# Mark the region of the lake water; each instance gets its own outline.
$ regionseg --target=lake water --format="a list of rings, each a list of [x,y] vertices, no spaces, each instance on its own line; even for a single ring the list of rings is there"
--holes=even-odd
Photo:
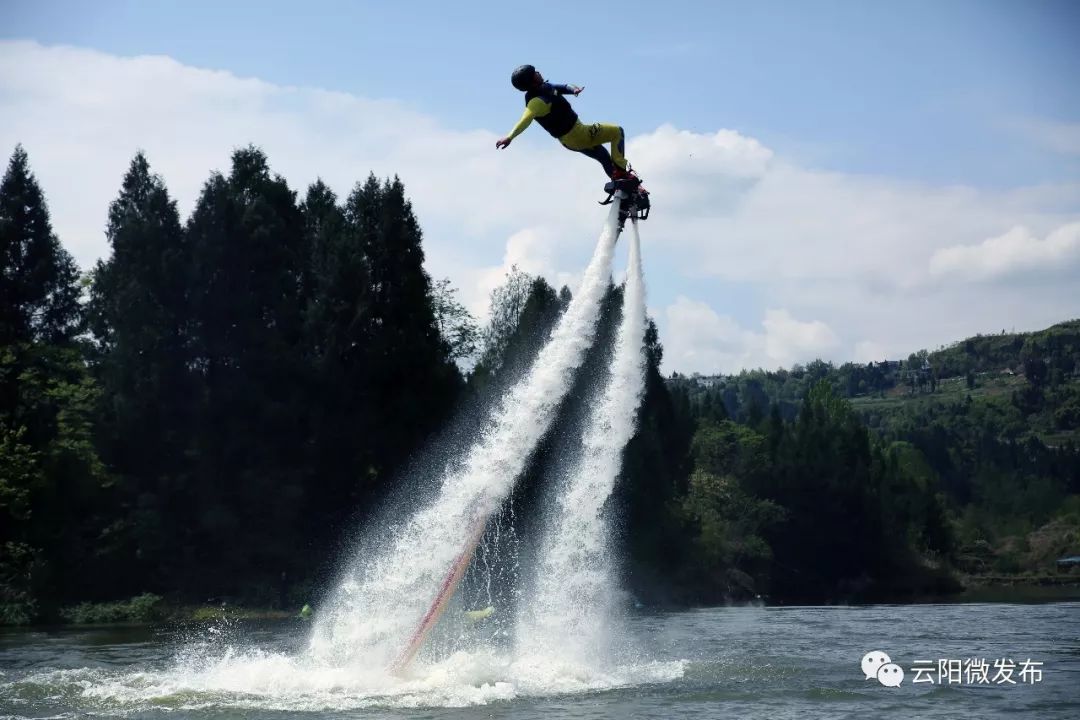
[[[461,652],[437,661],[420,662],[406,678],[389,677],[381,668],[319,666],[305,659],[307,630],[301,623],[235,624],[193,629],[100,628],[48,631],[0,630],[0,717],[236,718],[662,718],[968,718],[1003,717],[1080,718],[1080,602],[1046,604],[973,604],[842,607],[737,607],[632,615],[627,621],[629,647],[607,667],[585,667],[491,651]],[[885,651],[906,675],[899,687],[888,687],[862,674],[861,660],[870,651]],[[971,659],[987,661],[989,683],[965,676]],[[931,683],[914,683],[916,661],[932,660]],[[959,661],[960,677],[943,677],[939,679],[938,659]],[[1014,661],[1013,684],[1003,683],[996,661]],[[1028,659],[1041,676],[1019,674]]]

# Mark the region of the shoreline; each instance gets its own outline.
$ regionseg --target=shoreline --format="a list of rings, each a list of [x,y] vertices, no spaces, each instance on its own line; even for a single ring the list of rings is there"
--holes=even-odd
[[[942,595],[900,596],[863,603],[855,602],[819,603],[814,606],[833,607],[848,605],[899,605],[1000,603],[1033,604],[1080,601],[1080,575],[1011,576],[995,575],[991,576],[958,576],[963,589],[958,592]],[[263,621],[308,620],[300,615],[300,607],[288,610],[239,604],[222,606],[174,605],[161,601],[140,617],[95,617],[95,610],[118,607],[119,603],[83,603],[75,607],[82,608],[85,619],[58,619],[58,621],[20,625],[0,625],[0,630],[55,628],[64,629],[118,626],[145,626],[167,624],[198,624],[225,621]],[[679,610],[742,606],[781,607],[805,606],[800,603],[790,605],[781,601],[764,599],[756,601],[693,605],[678,608],[657,606],[656,609]],[[64,608],[61,618],[72,618],[71,608]]]

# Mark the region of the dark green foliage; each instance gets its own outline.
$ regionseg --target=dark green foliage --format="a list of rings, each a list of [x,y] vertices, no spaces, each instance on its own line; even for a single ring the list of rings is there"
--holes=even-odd
[[[0,347],[20,342],[60,343],[70,341],[78,330],[82,318],[79,306],[78,271],[72,258],[61,246],[52,229],[44,196],[29,167],[27,154],[21,146],[16,147],[0,185]]]
[[[511,375],[520,369],[521,363],[528,361],[543,338],[540,326],[550,329],[552,321],[557,314],[554,292],[543,278],[534,278],[513,266],[504,283],[492,291],[488,324],[481,333],[482,352],[470,379],[470,385],[474,388],[486,386],[494,377]],[[503,372],[504,365],[510,366]],[[528,309],[529,315],[523,318]]]
[[[59,613],[60,617],[68,623],[84,625],[89,624],[140,623],[156,621],[163,619],[162,603],[164,598],[150,593],[144,593],[124,602],[98,603],[79,603],[78,605],[62,608]]]
[[[1053,404],[1055,408],[1053,415],[1055,428],[1062,431],[1071,431],[1080,430],[1080,387],[1074,384],[1069,386],[1059,385],[1053,396]]]
[[[39,492],[47,482],[40,465],[39,453],[24,442],[25,428],[13,429],[6,422],[0,429],[0,515],[3,520],[0,531],[0,624],[11,625],[28,624],[38,616],[38,610],[36,581],[42,567],[41,550],[30,545],[32,506],[33,495]]]
[[[113,252],[107,261],[99,262],[94,271],[89,308],[91,329],[96,341],[94,361],[104,395],[97,431],[104,459],[121,478],[122,494],[129,513],[118,521],[113,540],[124,559],[140,569],[112,592],[133,592],[144,586],[163,587],[168,583],[163,574],[174,571],[173,541],[187,534],[189,526],[183,513],[186,485],[192,469],[188,451],[194,441],[199,381],[192,367],[192,321],[188,289],[192,263],[191,252],[176,209],[160,177],[152,174],[146,157],[140,152],[132,161],[116,200],[111,204],[106,234]]]
[[[483,351],[470,377],[469,385],[473,394],[486,398],[504,391],[525,372],[548,337],[556,321],[566,306],[553,289],[542,277],[533,278],[514,267],[503,285],[492,292],[490,320],[483,332]]]
[[[770,460],[759,464],[750,498],[772,499],[786,515],[762,534],[775,558],[768,585],[775,599],[826,599],[885,596],[918,588],[931,592],[942,590],[945,569],[954,564],[967,571],[1011,571],[1034,568],[1010,547],[1025,547],[1027,535],[1052,524],[1080,488],[1080,454],[1075,443],[1080,390],[1075,374],[1080,324],[1073,320],[1034,334],[974,338],[933,353],[922,351],[899,363],[832,366],[822,362],[778,372],[757,371],[707,379],[675,377],[668,384],[673,397],[686,397],[685,405],[701,431],[716,421],[717,402],[735,419],[764,435]],[[729,469],[703,485],[734,508],[742,500],[732,495]],[[902,543],[891,543],[886,554],[867,552],[875,544],[855,543],[855,537],[881,538],[879,527]],[[752,405],[763,387],[773,407],[766,422]],[[729,558],[713,576],[722,578],[735,565]],[[792,399],[815,377],[801,406]],[[710,445],[737,458],[729,442]],[[841,560],[832,559],[846,542],[854,544]],[[706,596],[717,587],[701,582],[696,591]],[[695,457],[693,475],[699,476],[704,458]],[[843,411],[837,396],[855,397]],[[730,582],[722,581],[724,592],[739,594]],[[821,402],[826,388],[835,400]],[[739,531],[752,537],[753,527]]]
[[[79,299],[78,273],[73,261],[52,232],[44,197],[29,168],[26,152],[17,147],[0,187],[0,416],[0,614],[6,622],[28,622],[50,614],[58,600],[84,592],[87,582],[108,573],[102,541],[108,529],[112,497],[111,481],[92,441],[99,389],[90,376],[75,336],[84,321]]]
[[[768,587],[772,550],[762,535],[784,519],[785,512],[775,502],[755,496],[755,489],[772,470],[766,438],[748,427],[725,421],[718,423],[705,419],[700,425],[690,446],[695,468],[689,479],[689,486],[680,509],[696,551],[692,554],[684,581],[699,586],[703,599],[715,602],[730,598],[756,595]]]
[[[904,508],[929,502],[916,496],[929,493],[931,498],[936,487],[920,488],[873,438],[852,408],[823,381],[811,389],[791,430],[777,444],[773,471],[762,488],[762,494],[786,510],[788,521],[767,535],[776,557],[773,592],[788,599],[817,600],[864,594],[913,561],[909,536],[928,534]],[[932,549],[947,553],[948,547]]]
[[[462,384],[453,359],[470,340],[471,318],[453,301],[452,290],[444,283],[434,288],[422,266],[421,233],[399,180],[380,184],[373,176],[355,188],[342,210],[332,192],[320,182],[310,187],[303,208],[309,247],[309,298],[305,320],[307,343],[314,372],[310,382],[318,400],[312,407],[310,447],[317,449],[309,462],[320,488],[308,498],[309,536],[329,542],[345,528],[353,515],[386,492],[393,476],[448,417]],[[440,320],[446,321],[442,327],[454,336],[449,338],[440,333]]]
[[[432,291],[433,310],[440,335],[446,340],[450,347],[450,358],[457,360],[469,360],[479,349],[480,335],[479,330],[469,312],[457,299],[457,289],[451,286],[449,279],[442,279],[434,284]]]
[[[374,451],[373,465],[377,473],[388,474],[403,463],[421,440],[437,430],[461,388],[460,374],[451,359],[452,345],[439,334],[433,301],[431,281],[423,267],[422,233],[399,179],[379,184],[372,175],[363,185],[358,185],[345,205],[346,231],[354,237],[365,260],[371,290],[364,324],[366,331],[366,352],[370,359],[365,380],[371,390],[371,407],[378,412],[378,422],[373,424],[367,439]]]
[[[371,490],[370,483],[376,479],[370,445],[356,439],[366,437],[375,418],[371,412],[371,398],[365,375],[369,359],[366,353],[370,296],[367,261],[355,232],[347,232],[345,216],[333,192],[319,180],[309,188],[301,209],[309,257],[304,285],[308,297],[304,317],[304,348],[313,373],[309,447],[312,483],[317,477],[319,490],[307,496],[305,533],[318,546],[328,544],[345,526],[353,510]]]
[[[667,513],[651,498],[654,516],[669,529],[667,543],[682,549],[657,560],[644,551],[648,564],[659,567],[670,596],[700,602],[768,595],[775,601],[814,602],[892,597],[904,592],[943,590],[934,568],[951,557],[954,543],[937,477],[913,447],[887,448],[871,434],[849,403],[838,396],[823,379],[811,388],[793,421],[785,421],[775,403],[767,414],[755,411],[745,424],[711,419],[708,406],[701,404],[684,477],[667,496]],[[671,396],[677,399],[683,390],[676,382]]]
[[[682,569],[692,556],[682,525],[679,506],[686,491],[691,466],[688,455],[694,425],[686,397],[678,392],[670,393],[659,371],[664,352],[655,325],[651,320],[646,329],[645,343],[647,358],[645,388],[636,431],[624,453],[623,479],[616,489],[616,502],[623,518],[621,537],[628,556],[628,584],[639,597],[648,602],[687,602],[692,595],[677,579]]]
[[[1080,360],[1080,320],[1071,320],[1034,333],[1020,334],[1003,332],[999,335],[978,335],[930,354],[931,361],[938,370],[941,377],[961,376],[970,371],[977,373],[996,372],[1006,368],[1023,371],[1028,360],[1041,360],[1047,369],[1047,379],[1057,370],[1061,376],[1068,376],[1074,373]]]
[[[0,558],[0,605],[23,607],[29,620],[51,612],[56,602],[67,598],[95,596],[96,581],[109,579],[124,569],[111,564],[109,541],[110,521],[115,516],[113,483],[97,454],[92,435],[99,390],[88,373],[80,353],[75,348],[36,344],[18,344],[0,348],[0,383],[15,387],[16,402],[0,411],[0,544],[5,549]]]
[[[92,342],[76,344],[73,336],[83,324],[75,268],[49,228],[47,210],[20,147],[13,158],[0,197],[4,259],[4,340],[0,350],[0,613],[5,623],[56,617],[61,604],[126,597],[147,589],[189,600],[225,596],[273,604],[285,602],[294,588],[307,587],[322,563],[333,561],[342,532],[389,488],[394,474],[446,419],[462,385],[453,357],[466,355],[475,329],[446,282],[434,288],[424,270],[420,229],[399,180],[360,183],[343,207],[323,183],[312,185],[302,206],[283,179],[272,175],[265,154],[251,146],[234,152],[230,173],[211,175],[185,227],[165,187],[142,154],[136,155],[109,210],[110,257],[92,271],[87,316]],[[70,618],[116,619],[133,613],[127,605],[96,604],[70,608]]]
[[[487,407],[528,369],[570,300],[570,292],[515,270],[492,298],[491,322],[480,334],[446,281],[433,284],[423,267],[422,233],[400,180],[365,179],[341,202],[321,180],[309,187],[302,203],[256,147],[235,151],[228,175],[211,174],[186,224],[142,153],[135,156],[107,217],[111,255],[90,273],[88,305],[80,306],[78,272],[50,228],[47,208],[21,148],[16,149],[0,187],[0,280],[0,622],[145,620],[157,616],[156,594],[110,604],[149,591],[183,601],[222,598],[280,606],[306,598],[349,531],[415,467],[421,448],[467,445],[483,418],[454,406]],[[950,568],[1018,571],[1068,549],[1080,490],[1080,322],[1072,321],[1038,333],[981,337],[898,362],[833,365],[819,361],[785,370],[712,378],[660,377],[663,348],[651,322],[644,338],[648,360],[643,402],[611,508],[619,524],[628,586],[646,602],[709,602],[764,594],[776,602],[880,599],[944,589]],[[543,501],[549,473],[579,437],[589,395],[605,372],[621,305],[621,288],[611,288],[603,302],[597,336],[551,431],[537,449],[503,519],[528,531]],[[476,359],[466,387],[454,362]]]
[[[299,411],[307,393],[300,349],[302,334],[302,279],[305,256],[303,222],[294,194],[280,177],[272,177],[265,156],[254,147],[235,151],[229,178],[214,174],[204,187],[185,232],[191,260],[187,286],[191,328],[187,359],[198,380],[189,451],[194,461],[168,513],[176,524],[172,550],[160,572],[181,586],[203,592],[241,593],[247,585],[265,586],[296,562],[294,544],[286,538],[300,533],[295,508],[302,502],[305,414]]]

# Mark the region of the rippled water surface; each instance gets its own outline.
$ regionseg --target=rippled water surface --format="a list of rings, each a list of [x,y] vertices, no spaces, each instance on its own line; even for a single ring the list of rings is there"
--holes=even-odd
[[[317,664],[306,655],[307,629],[298,623],[184,629],[103,628],[49,631],[0,631],[0,715],[22,717],[229,718],[237,717],[386,718],[631,718],[640,717],[735,718],[900,717],[955,718],[997,717],[1080,718],[1080,602],[1037,605],[993,604],[778,608],[746,607],[637,615],[629,618],[629,646],[609,667],[587,667],[540,657],[515,657],[511,650],[463,652],[419,663],[406,678],[392,677],[381,668]],[[993,669],[994,660],[1041,661],[1042,680],[1025,684],[1015,671],[1016,685],[938,682],[913,684],[915,661],[985,659]],[[863,678],[861,657],[870,650],[884,650],[907,674],[901,686],[893,689]]]

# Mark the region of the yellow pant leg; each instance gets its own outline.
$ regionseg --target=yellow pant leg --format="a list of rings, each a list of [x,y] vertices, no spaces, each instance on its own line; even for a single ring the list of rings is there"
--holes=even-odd
[[[624,134],[622,128],[616,125],[603,123],[584,124],[579,121],[569,132],[560,138],[560,142],[570,150],[581,150],[609,143],[613,162],[621,169],[626,169],[626,160],[624,152]]]

